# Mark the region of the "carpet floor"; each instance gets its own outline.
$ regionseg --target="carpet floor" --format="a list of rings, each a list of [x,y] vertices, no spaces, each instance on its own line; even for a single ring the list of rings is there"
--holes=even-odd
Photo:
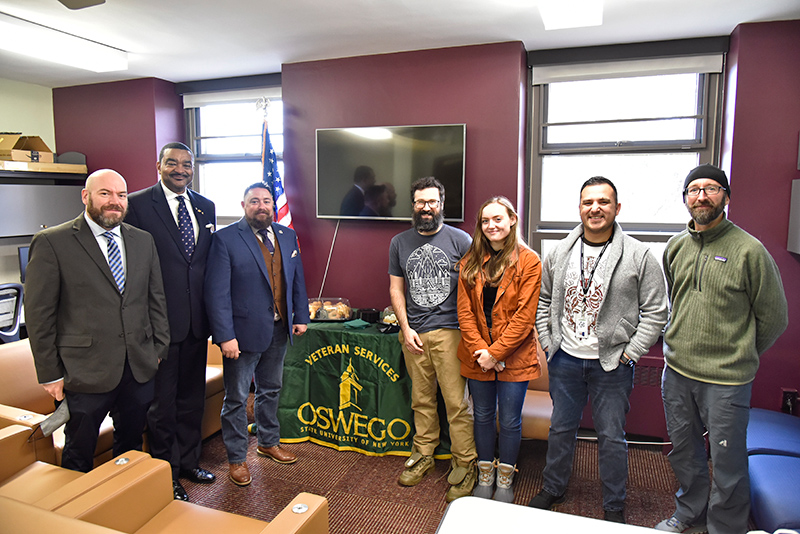
[[[396,481],[403,468],[403,457],[371,457],[352,452],[341,452],[309,442],[285,446],[300,457],[293,465],[282,465],[255,455],[256,439],[251,435],[247,461],[253,477],[252,485],[240,488],[229,481],[227,460],[221,435],[217,434],[205,442],[200,465],[218,476],[216,484],[204,485],[183,481],[192,502],[204,506],[269,521],[299,493],[304,491],[324,496],[329,500],[330,534],[433,534],[445,510],[449,461],[436,461],[436,468],[415,487],[402,487]],[[628,523],[651,527],[674,512],[673,496],[678,486],[667,460],[660,447],[631,445],[629,449],[629,472],[626,516]],[[566,502],[556,507],[556,511],[602,519],[602,491],[597,465],[597,442],[580,440],[577,444],[574,465]],[[541,488],[547,442],[531,440],[522,443],[515,482],[515,504],[525,505]]]

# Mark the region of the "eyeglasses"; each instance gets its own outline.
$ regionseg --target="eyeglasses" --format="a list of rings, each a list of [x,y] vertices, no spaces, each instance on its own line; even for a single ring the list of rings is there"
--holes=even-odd
[[[417,209],[422,209],[427,206],[431,208],[437,208],[440,204],[440,200],[415,200],[413,206]]]
[[[702,188],[698,187],[693,187],[685,190],[684,193],[689,197],[695,197],[699,196],[700,192],[703,191],[705,192],[707,196],[714,196],[720,193],[724,188],[720,186],[707,186]]]

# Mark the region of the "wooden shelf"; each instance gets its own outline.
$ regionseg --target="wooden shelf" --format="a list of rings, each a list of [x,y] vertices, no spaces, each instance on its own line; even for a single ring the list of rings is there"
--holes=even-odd
[[[0,170],[6,171],[25,172],[52,173],[79,174],[87,175],[88,170],[86,165],[82,165],[59,163],[34,163],[15,161],[0,160]]]

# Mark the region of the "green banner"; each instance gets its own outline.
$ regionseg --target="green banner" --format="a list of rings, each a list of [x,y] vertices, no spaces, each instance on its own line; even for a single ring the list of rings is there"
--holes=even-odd
[[[413,412],[410,407],[411,381],[406,371],[397,334],[381,334],[375,325],[359,330],[350,330],[340,323],[312,323],[304,335],[295,337],[287,352],[278,414],[283,442],[290,443],[309,441],[341,450],[348,450],[376,456],[393,455],[406,456],[410,454],[414,429]],[[437,450],[437,457],[449,454],[449,441],[443,451]]]

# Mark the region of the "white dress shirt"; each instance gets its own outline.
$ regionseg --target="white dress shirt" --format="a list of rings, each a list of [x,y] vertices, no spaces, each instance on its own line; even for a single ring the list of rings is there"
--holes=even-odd
[[[163,181],[158,181],[163,190],[171,213],[176,225],[179,229],[178,214],[178,210],[179,202],[177,197],[182,196],[185,200],[185,204],[191,221],[192,221],[195,243],[197,243],[199,232],[199,227],[190,198],[187,192],[179,195],[170,190],[164,185]]]
[[[96,240],[101,251],[107,262],[108,262],[108,240],[103,234],[109,230],[102,227],[92,220],[90,216],[84,211],[84,216]],[[120,231],[120,227],[118,226],[110,230],[114,235],[115,241],[120,251],[122,261],[123,271],[127,277],[126,252],[123,239]]]

